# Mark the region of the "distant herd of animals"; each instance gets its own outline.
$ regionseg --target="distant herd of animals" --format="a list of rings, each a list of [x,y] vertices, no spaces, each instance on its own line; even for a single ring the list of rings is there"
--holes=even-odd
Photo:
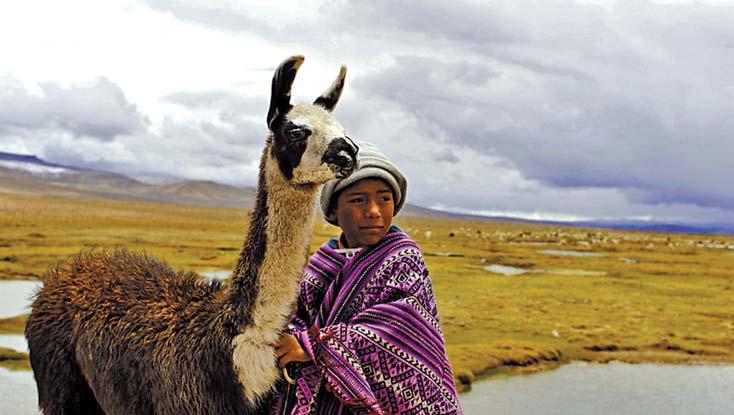
[[[261,413],[263,399],[280,377],[272,347],[287,323],[304,268],[312,230],[315,198],[322,184],[331,179],[349,176],[355,168],[358,149],[331,113],[341,96],[347,68],[342,67],[335,81],[312,104],[291,104],[291,86],[304,57],[295,55],[282,62],[275,71],[267,117],[269,131],[261,158],[256,200],[248,230],[230,279],[223,281],[207,281],[193,272],[176,271],[154,258],[124,250],[83,252],[49,271],[32,305],[25,332],[38,391],[39,405],[44,415],[77,414],[236,414]]]

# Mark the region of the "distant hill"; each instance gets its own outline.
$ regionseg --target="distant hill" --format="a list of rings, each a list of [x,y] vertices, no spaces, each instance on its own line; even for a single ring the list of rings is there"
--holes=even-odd
[[[34,156],[0,152],[0,194],[39,195],[68,198],[126,200],[224,207],[249,208],[254,205],[256,189],[252,187],[236,187],[210,181],[184,180],[162,184],[148,184],[122,174],[51,163]],[[551,225],[634,230],[653,232],[668,232],[702,234],[734,234],[734,224],[693,224],[646,221],[580,221],[576,222],[538,221],[502,216],[480,216],[447,212],[406,204],[400,215],[461,220],[471,220],[547,224]]]
[[[705,234],[734,235],[734,224],[730,223],[673,223],[661,221],[625,220],[569,221],[535,220],[504,216],[485,216],[455,213],[433,210],[414,206],[415,210],[408,209],[407,214],[413,216],[423,216],[461,220],[507,222],[518,223],[552,225],[567,227],[614,229],[638,231],[668,233]]]
[[[4,168],[10,170],[21,171],[38,176],[52,176],[61,174],[66,172],[81,171],[81,169],[47,162],[33,155],[22,155],[4,152],[0,152],[0,168]]]
[[[66,169],[79,170],[76,168],[70,167],[52,163],[50,163],[39,158],[34,155],[24,155],[4,152],[0,152],[0,162],[17,163],[27,163],[25,164],[62,168]]]
[[[711,223],[691,224],[673,223],[654,221],[588,221],[584,222],[575,222],[570,225],[576,226],[615,229],[636,230],[648,232],[676,233],[697,234],[709,234],[734,235],[734,224],[722,223]]]
[[[252,187],[235,187],[218,183],[211,181],[202,181],[189,180],[185,181],[155,186],[160,196],[183,203],[188,203],[185,201],[201,201],[213,205],[227,207],[250,207],[254,205],[256,193],[256,188]]]
[[[122,174],[89,169],[83,169],[46,162],[38,157],[0,152],[0,193],[39,195],[54,197],[84,198],[147,201],[167,203],[249,208],[254,202],[255,188],[240,188],[207,181],[184,180],[179,182],[158,185],[148,184]]]

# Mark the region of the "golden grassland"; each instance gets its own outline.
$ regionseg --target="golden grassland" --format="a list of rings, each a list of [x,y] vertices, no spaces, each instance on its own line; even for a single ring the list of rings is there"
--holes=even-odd
[[[543,370],[572,360],[683,363],[734,363],[734,237],[662,234],[521,224],[406,217],[395,221],[421,245],[432,276],[450,359],[459,382],[466,386],[476,377],[489,376],[498,372]],[[113,201],[72,200],[2,195],[0,205],[0,279],[40,279],[48,267],[82,250],[122,246],[163,259],[174,267],[202,271],[232,268],[247,226],[248,215],[245,210]],[[318,220],[310,250],[337,233],[337,229]],[[0,348],[0,365],[28,368],[15,352]],[[21,333],[25,317],[0,320],[0,333]],[[509,277],[484,269],[491,265],[503,265],[527,272]],[[543,251],[593,252],[598,256],[575,256]]]

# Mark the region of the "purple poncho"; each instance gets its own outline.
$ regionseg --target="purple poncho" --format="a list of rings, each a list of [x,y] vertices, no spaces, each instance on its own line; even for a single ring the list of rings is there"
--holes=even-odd
[[[394,226],[378,244],[364,249],[351,258],[346,258],[326,243],[310,259],[302,282],[297,312],[292,320],[291,329],[312,361],[302,366],[297,375],[295,385],[281,384],[274,413],[311,414],[461,414],[440,327],[430,278],[419,247],[404,233]]]

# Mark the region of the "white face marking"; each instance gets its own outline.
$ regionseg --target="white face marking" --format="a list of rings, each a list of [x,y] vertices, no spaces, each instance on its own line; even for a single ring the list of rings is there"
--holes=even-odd
[[[299,127],[308,128],[306,129],[312,130],[307,118],[304,116],[300,116],[290,121],[294,124]]]
[[[293,171],[293,182],[301,184],[311,183],[316,184],[321,184],[335,177],[335,173],[327,165],[321,162],[330,144],[334,139],[346,137],[346,132],[343,126],[331,116],[331,114],[319,107],[307,104],[299,104],[288,113],[287,120],[300,127],[308,128],[311,132],[306,148],[299,164]]]

